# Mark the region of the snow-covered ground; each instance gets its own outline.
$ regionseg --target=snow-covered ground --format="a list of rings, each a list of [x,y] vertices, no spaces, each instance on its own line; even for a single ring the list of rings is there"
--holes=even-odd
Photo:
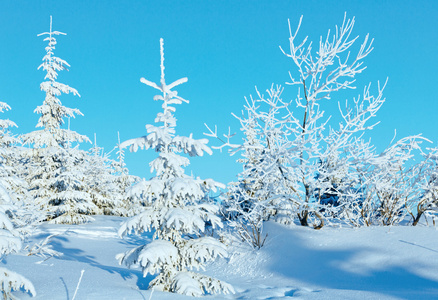
[[[232,245],[230,258],[218,260],[207,267],[205,272],[232,284],[237,292],[233,295],[222,295],[206,296],[207,299],[410,299],[438,299],[438,230],[434,227],[413,227],[407,226],[359,228],[324,228],[318,231],[298,226],[287,227],[274,223],[267,223],[265,228],[268,235],[265,247],[258,251],[252,251],[244,245]],[[62,257],[46,259],[35,256],[9,255],[0,264],[25,276],[33,282],[37,292],[36,299],[72,299],[83,269],[84,273],[75,299],[194,299],[186,296],[147,290],[151,276],[144,278],[139,270],[125,268],[117,263],[114,256],[150,239],[151,236],[118,238],[117,231],[124,218],[104,216],[97,216],[95,221],[84,225],[41,225],[29,242],[33,244],[51,234],[55,234],[50,243],[54,249],[63,253]],[[26,299],[30,296],[16,292],[17,297]]]

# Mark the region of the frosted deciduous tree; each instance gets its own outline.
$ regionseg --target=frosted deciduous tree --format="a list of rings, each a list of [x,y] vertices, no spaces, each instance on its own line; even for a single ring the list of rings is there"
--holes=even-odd
[[[414,206],[419,196],[419,189],[417,184],[419,173],[417,167],[411,164],[415,151],[421,151],[420,145],[425,139],[420,136],[410,136],[393,143],[380,153],[376,153],[374,147],[368,142],[358,139],[346,148],[342,165],[344,169],[348,170],[337,191],[340,207],[340,215],[346,222],[355,226],[388,225],[395,225],[404,220],[410,208]]]
[[[289,49],[281,51],[292,61],[295,71],[290,71],[290,80],[287,84],[298,88],[295,104],[279,100],[280,90],[271,88],[268,92],[269,98],[265,98],[257,92],[257,98],[248,100],[245,109],[247,113],[238,118],[246,138],[241,146],[224,143],[232,148],[231,152],[243,150],[244,171],[239,175],[239,183],[230,186],[230,200],[249,202],[258,206],[265,205],[265,210],[278,215],[278,208],[282,207],[280,222],[297,220],[301,225],[319,228],[334,218],[345,218],[356,226],[373,224],[390,225],[401,222],[415,198],[415,190],[408,179],[415,175],[414,170],[409,168],[407,163],[423,139],[419,135],[404,138],[392,144],[378,155],[371,144],[363,140],[363,135],[378,123],[370,123],[384,102],[383,92],[385,85],[377,84],[377,94],[371,94],[371,83],[365,86],[362,94],[352,100],[338,103],[339,114],[338,123],[333,124],[325,114],[324,107],[336,92],[355,88],[355,77],[366,69],[362,62],[372,50],[372,42],[367,35],[355,54],[352,48],[358,37],[351,37],[355,19],[345,18],[342,25],[336,28],[333,36],[329,30],[326,38],[321,37],[316,53],[306,39],[296,42],[302,19],[295,32],[290,27]],[[256,163],[248,164],[250,155],[257,156]],[[331,197],[338,200],[336,205],[326,202]],[[210,130],[210,135],[218,137],[216,133]]]
[[[139,234],[145,231],[154,231],[153,241],[124,253],[117,255],[119,263],[129,266],[138,264],[142,268],[144,276],[159,273],[149,285],[158,290],[174,292],[194,296],[199,296],[205,293],[233,292],[233,288],[227,283],[203,274],[193,272],[192,269],[202,269],[205,263],[218,257],[227,255],[225,246],[215,238],[199,235],[204,231],[206,222],[210,222],[213,227],[222,227],[221,221],[215,214],[218,210],[217,206],[203,202],[209,191],[214,191],[225,186],[210,179],[204,180],[185,175],[183,167],[189,165],[189,159],[177,153],[183,152],[191,156],[201,156],[205,153],[212,154],[206,139],[196,140],[191,137],[177,136],[175,130],[176,126],[175,109],[174,105],[189,101],[180,97],[173,88],[187,81],[187,77],[180,79],[170,84],[166,84],[164,72],[164,60],[163,39],[160,43],[161,61],[161,79],[158,85],[141,77],[141,82],[158,90],[163,93],[154,97],[154,100],[162,101],[163,111],[158,113],[155,121],[156,125],[146,125],[147,132],[146,136],[130,140],[123,143],[123,148],[129,146],[131,151],[135,151],[139,148],[154,149],[158,152],[158,157],[150,163],[151,171],[155,171],[156,175],[149,180],[144,180],[131,187],[131,193],[141,196],[150,204],[143,212],[123,224],[119,231],[120,236],[133,232]]]
[[[370,86],[365,87],[363,95],[353,100],[352,104],[346,101],[345,106],[339,103],[339,110],[342,118],[337,129],[335,125],[327,130],[329,119],[324,117],[324,112],[321,108],[324,100],[330,100],[332,93],[345,89],[354,89],[354,77],[362,72],[365,68],[362,61],[372,50],[372,41],[366,36],[356,55],[350,55],[351,48],[357,38],[351,38],[355,18],[351,20],[345,17],[342,25],[336,28],[334,35],[330,37],[330,30],[325,39],[321,37],[317,54],[313,53],[312,44],[306,45],[307,37],[301,42],[295,43],[301,23],[301,18],[295,34],[290,29],[289,52],[282,50],[285,55],[291,59],[297,70],[298,78],[294,77],[294,73],[290,72],[290,85],[299,86],[298,94],[295,100],[297,108],[290,116],[292,122],[289,129],[293,138],[288,154],[292,167],[292,172],[300,179],[290,183],[297,192],[290,196],[295,203],[299,203],[296,213],[301,224],[309,225],[309,218],[313,215],[319,218],[319,208],[320,200],[313,197],[318,193],[323,194],[333,187],[326,185],[327,180],[317,175],[326,172],[325,177],[331,177],[326,171],[339,172],[336,168],[321,170],[325,166],[318,162],[324,162],[333,157],[343,157],[346,148],[359,136],[366,130],[372,129],[375,124],[370,125],[368,121],[374,116],[385,100],[382,93],[383,89],[379,85],[377,97],[369,93]],[[299,110],[303,111],[301,117],[296,114]]]
[[[243,145],[233,147],[233,154],[240,150],[243,157],[237,161],[243,164],[243,170],[238,176],[238,181],[229,184],[227,198],[224,202],[226,209],[226,214],[230,219],[230,225],[234,227],[241,238],[255,248],[261,248],[267,236],[263,236],[263,222],[271,218],[284,220],[284,210],[288,204],[285,200],[293,191],[288,186],[290,171],[290,166],[287,159],[288,141],[286,126],[290,120],[287,115],[282,115],[289,104],[284,102],[281,97],[282,89],[280,85],[267,91],[268,98],[257,91],[257,97],[246,99],[245,112],[241,117],[234,115],[240,122],[241,128],[245,135]],[[215,136],[214,131],[209,134]]]
[[[337,27],[333,36],[328,33],[326,39],[320,38],[318,52],[313,55],[311,43],[306,46],[307,37],[300,43],[295,43],[302,20],[294,34],[290,29],[289,52],[282,52],[292,60],[297,70],[297,77],[290,73],[290,85],[300,87],[296,98],[297,110],[302,109],[303,113],[301,119],[291,114],[291,145],[288,152],[292,174],[298,174],[299,180],[292,184],[297,192],[290,195],[294,202],[298,202],[297,215],[301,225],[308,225],[309,218],[312,214],[317,217],[323,211],[326,217],[331,214],[331,209],[325,205],[321,205],[322,196],[329,194],[335,195],[340,200],[337,207],[331,207],[337,212],[350,212],[349,220],[356,218],[365,225],[391,225],[399,223],[407,213],[406,209],[415,198],[415,191],[409,179],[415,176],[407,165],[407,161],[413,157],[414,150],[420,150],[421,136],[412,136],[403,138],[391,145],[380,154],[376,154],[372,146],[362,140],[365,132],[374,128],[378,122],[370,124],[370,120],[375,117],[385,100],[383,93],[385,85],[378,84],[376,96],[370,92],[371,83],[364,87],[363,93],[352,101],[338,102],[341,120],[338,126],[330,125],[330,118],[324,118],[323,101],[331,98],[333,93],[346,89],[354,89],[354,77],[364,71],[363,59],[372,51],[372,41],[366,36],[356,55],[351,55],[352,47],[357,39],[351,37],[354,24],[354,18],[350,20],[345,17],[341,26]],[[355,206],[354,213],[350,208]]]
[[[425,220],[431,219],[435,225],[438,214],[438,148],[430,148],[427,153],[422,153],[423,157],[422,161],[415,165],[414,169],[417,176],[413,177],[412,185],[418,188],[418,201],[410,203],[409,212],[411,214],[413,221],[412,225],[416,226],[424,216]]]

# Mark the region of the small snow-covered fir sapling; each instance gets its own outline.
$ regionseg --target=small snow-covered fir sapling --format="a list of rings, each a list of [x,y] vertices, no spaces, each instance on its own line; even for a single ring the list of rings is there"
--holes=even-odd
[[[78,109],[74,109],[63,106],[58,97],[62,94],[71,94],[79,96],[77,90],[65,84],[57,82],[58,71],[66,70],[69,64],[64,60],[53,55],[56,43],[55,35],[65,35],[64,33],[52,30],[52,17],[50,17],[50,31],[39,34],[47,37],[43,40],[48,42],[42,64],[38,67],[46,71],[45,81],[40,86],[41,90],[45,92],[46,96],[42,105],[37,107],[34,112],[41,114],[36,127],[42,127],[42,129],[25,134],[21,136],[25,144],[30,145],[34,148],[29,151],[29,170],[26,179],[29,184],[31,193],[35,197],[35,201],[47,215],[47,219],[51,219],[56,223],[82,223],[91,219],[88,215],[97,209],[85,189],[84,175],[85,152],[76,148],[72,148],[71,144],[75,142],[79,143],[85,141],[90,142],[87,137],[69,129],[61,128],[66,117],[70,118],[82,114]]]
[[[11,253],[18,252],[21,250],[22,245],[20,235],[15,229],[11,221],[5,213],[8,205],[10,205],[11,200],[5,188],[0,184],[0,261],[5,256]],[[34,296],[36,295],[35,289],[31,282],[23,276],[12,271],[6,268],[0,267],[0,291],[4,299],[16,299],[11,292],[15,291],[23,290]]]
[[[142,201],[141,197],[132,196],[127,194],[128,189],[134,184],[140,181],[140,177],[129,174],[129,171],[124,160],[125,155],[124,150],[121,146],[120,138],[120,134],[118,132],[118,142],[116,146],[112,151],[116,150],[117,160],[111,160],[111,166],[113,181],[115,185],[115,197],[118,204],[112,211],[114,215],[126,216],[130,217],[138,214],[142,211],[146,204]]]
[[[206,145],[208,140],[204,139],[196,140],[190,137],[179,136],[175,134],[176,120],[173,114],[176,110],[173,105],[188,101],[178,96],[173,88],[187,81],[187,77],[180,79],[170,84],[166,84],[164,73],[164,58],[163,39],[160,43],[161,63],[161,81],[158,85],[141,77],[141,82],[162,92],[162,94],[155,96],[154,100],[162,101],[163,111],[158,113],[155,121],[156,125],[146,125],[148,135],[121,143],[123,147],[129,146],[131,151],[135,151],[139,148],[154,149],[158,152],[158,157],[150,163],[151,168],[156,174],[152,179],[141,181],[132,187],[130,193],[143,197],[150,205],[141,213],[123,224],[118,233],[123,236],[132,232],[139,234],[146,231],[154,232],[153,241],[116,256],[119,262],[128,266],[138,265],[142,268],[144,276],[158,273],[155,279],[151,281],[150,286],[156,290],[167,291],[194,296],[200,296],[205,293],[234,293],[233,288],[228,284],[222,281],[203,274],[193,272],[192,269],[202,269],[205,263],[218,257],[227,255],[225,245],[215,238],[207,236],[200,237],[200,233],[204,231],[206,222],[210,222],[213,227],[221,227],[222,223],[216,214],[218,207],[203,201],[208,193],[224,186],[210,179],[204,180],[185,175],[183,167],[189,165],[189,159],[177,153],[183,152],[193,156],[202,156],[204,152],[211,154],[210,148]]]
[[[98,214],[129,216],[135,215],[129,213],[130,203],[126,194],[126,189],[137,180],[135,176],[129,175],[122,158],[119,153],[119,160],[115,161],[109,157],[109,153],[104,153],[103,148],[97,147],[96,135],[95,137],[94,146],[88,151],[85,174],[86,178],[87,191],[91,196],[93,202],[99,209]]]

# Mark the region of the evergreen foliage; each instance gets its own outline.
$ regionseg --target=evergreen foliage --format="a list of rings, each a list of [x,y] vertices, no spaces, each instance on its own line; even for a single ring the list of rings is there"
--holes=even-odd
[[[189,159],[177,153],[183,152],[193,156],[201,156],[205,153],[212,154],[206,139],[194,140],[191,135],[187,137],[176,135],[176,119],[174,115],[175,109],[174,105],[189,101],[180,97],[173,88],[187,81],[187,77],[180,79],[170,84],[166,84],[164,72],[164,60],[163,39],[160,43],[161,61],[161,81],[158,85],[141,77],[141,82],[158,90],[163,94],[154,96],[154,100],[162,101],[163,111],[158,113],[155,121],[156,125],[145,125],[149,135],[123,142],[122,147],[130,147],[131,151],[135,151],[139,148],[155,149],[159,156],[150,163],[151,171],[157,174],[149,180],[143,180],[132,187],[130,192],[146,200],[149,204],[144,211],[123,224],[119,231],[120,236],[133,232],[138,235],[145,231],[154,231],[154,240],[148,244],[140,246],[117,256],[119,263],[129,266],[138,264],[142,268],[144,276],[159,273],[150,283],[150,287],[158,290],[167,291],[194,296],[200,296],[205,293],[233,292],[233,288],[229,284],[202,274],[194,273],[192,269],[202,269],[205,263],[218,257],[227,255],[225,246],[215,238],[200,235],[205,230],[206,222],[210,222],[213,228],[222,227],[220,219],[215,215],[219,207],[204,201],[210,191],[214,191],[225,186],[210,179],[204,180],[186,175],[183,168],[189,164]]]
[[[48,46],[45,48],[46,54],[43,58],[43,63],[38,67],[46,71],[45,81],[40,85],[41,90],[45,92],[46,96],[42,105],[37,107],[34,112],[41,114],[36,127],[43,129],[21,135],[24,143],[33,147],[27,154],[28,164],[28,171],[25,175],[26,180],[29,184],[30,191],[41,211],[46,213],[46,218],[56,223],[82,223],[92,219],[87,215],[96,210],[95,205],[87,191],[84,173],[87,161],[84,151],[77,148],[72,148],[72,143],[77,142],[90,141],[87,137],[69,129],[60,128],[64,123],[64,118],[74,117],[82,114],[78,109],[74,109],[63,106],[58,97],[62,94],[71,94],[79,96],[77,90],[65,84],[57,82],[58,72],[66,69],[70,65],[64,60],[53,55],[56,43],[55,35],[65,35],[64,33],[52,30],[52,18],[50,18],[50,30],[38,36],[48,36],[43,40],[48,42]]]
[[[13,224],[7,215],[12,205],[9,195],[4,187],[0,184],[0,261],[7,255],[21,250],[22,244],[19,232],[15,229]],[[30,281],[21,275],[14,272],[6,268],[0,267],[0,291],[4,299],[16,299],[12,294],[13,291],[23,290],[34,296],[36,295],[35,289]],[[1,165],[0,169],[4,167]]]

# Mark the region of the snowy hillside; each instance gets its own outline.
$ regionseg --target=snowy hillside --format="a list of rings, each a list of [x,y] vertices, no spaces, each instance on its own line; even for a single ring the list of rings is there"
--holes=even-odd
[[[357,228],[324,228],[318,231],[298,226],[288,227],[269,222],[265,225],[268,236],[265,247],[258,251],[252,251],[244,245],[234,243],[230,248],[230,258],[216,261],[206,268],[208,274],[232,284],[237,292],[233,295],[205,296],[206,299],[411,299],[438,299],[438,230],[434,227],[416,227],[402,226]],[[95,216],[96,221],[81,225],[67,225],[45,224],[38,227],[28,244],[33,244],[52,234],[57,234],[49,241],[54,250],[64,253],[61,257],[43,258],[35,256],[25,256],[26,251],[19,255],[8,255],[0,265],[24,275],[34,284],[37,294],[35,299],[73,299],[82,269],[84,273],[75,299],[195,299],[189,296],[146,290],[152,276],[143,278],[140,269],[128,269],[118,264],[114,256],[150,240],[150,236],[129,236],[122,239],[116,235],[123,217]],[[20,298],[28,299],[23,293],[14,293]]]

